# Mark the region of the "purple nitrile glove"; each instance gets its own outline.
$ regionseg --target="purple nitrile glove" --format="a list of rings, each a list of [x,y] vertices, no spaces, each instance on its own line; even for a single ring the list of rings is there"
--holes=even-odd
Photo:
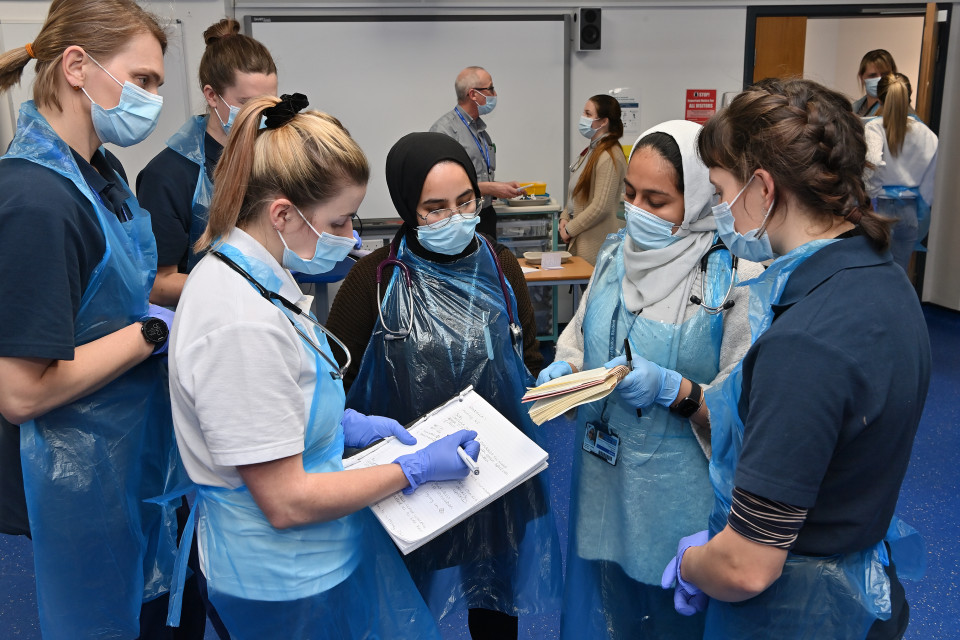
[[[706,609],[709,597],[693,584],[681,579],[681,565],[684,554],[689,547],[705,545],[709,540],[709,532],[704,530],[683,538],[679,542],[677,555],[669,563],[662,574],[661,585],[662,589],[670,589],[676,583],[674,598],[675,610],[682,615],[691,616]]]
[[[153,355],[166,354],[170,342],[169,335],[173,324],[175,313],[173,310],[157,305],[149,304],[148,311],[148,317],[158,318],[164,322],[167,328],[168,336],[167,340],[154,351]]]
[[[668,407],[675,401],[679,392],[682,376],[677,372],[660,366],[642,357],[634,355],[632,361],[633,369],[616,387],[624,401],[631,406],[638,408],[645,408],[655,403]],[[603,365],[608,369],[621,365],[630,366],[623,354]]]
[[[416,443],[416,438],[411,434],[397,421],[383,416],[368,416],[351,409],[347,409],[340,420],[344,431],[344,445],[353,448],[363,448],[374,442],[389,436],[396,436],[401,443],[411,445]]]
[[[421,485],[428,482],[461,479],[469,475],[469,469],[459,456],[456,449],[462,446],[467,455],[476,461],[478,457],[480,446],[476,440],[477,432],[470,430],[461,430],[436,441],[424,448],[411,454],[398,457],[394,462],[400,465],[410,484],[402,493],[411,494]]]
[[[539,386],[559,377],[572,374],[572,368],[570,364],[564,361],[555,361],[541,371],[536,381],[536,385]]]

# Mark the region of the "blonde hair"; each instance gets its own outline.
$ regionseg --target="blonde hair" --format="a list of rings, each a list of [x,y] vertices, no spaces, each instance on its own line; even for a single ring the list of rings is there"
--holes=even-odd
[[[893,156],[897,156],[902,148],[909,124],[908,120],[912,90],[909,80],[906,76],[900,73],[892,73],[882,77],[878,84],[877,94],[881,104],[878,114],[883,117],[883,124],[886,134],[888,147]]]
[[[131,0],[54,0],[40,32],[30,45],[30,50],[22,46],[0,55],[0,93],[19,82],[24,68],[32,57],[36,57],[36,77],[33,87],[33,99],[38,106],[62,108],[57,93],[57,72],[65,49],[74,45],[82,47],[85,52],[104,63],[109,60],[137,34],[146,33],[155,37],[165,53],[167,37],[157,18]]]
[[[858,69],[858,81],[862,91],[866,88],[862,77],[866,71],[866,65],[873,64],[881,77],[885,75],[897,72],[897,66],[892,56],[887,50],[882,49],[870,50],[863,56]]]
[[[316,111],[305,111],[295,115],[279,127],[260,129],[260,123],[265,111],[281,102],[276,96],[261,96],[247,102],[238,114],[214,175],[215,191],[210,207],[207,228],[193,249],[198,253],[206,249],[236,226],[245,227],[261,213],[265,204],[278,197],[285,197],[301,210],[337,196],[346,185],[366,185],[369,179],[369,167],[366,156],[339,121],[333,116]]]
[[[199,80],[201,89],[208,84],[220,95],[225,89],[234,85],[237,72],[271,75],[277,74],[277,68],[269,51],[262,43],[248,36],[240,34],[240,24],[236,20],[223,19],[203,32],[206,47],[199,66]]]

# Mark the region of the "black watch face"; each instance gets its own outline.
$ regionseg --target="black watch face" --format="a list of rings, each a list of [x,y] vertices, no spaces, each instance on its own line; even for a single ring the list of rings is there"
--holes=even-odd
[[[143,322],[143,334],[147,341],[153,344],[161,344],[166,340],[168,332],[166,325],[163,321],[157,318],[151,318]]]

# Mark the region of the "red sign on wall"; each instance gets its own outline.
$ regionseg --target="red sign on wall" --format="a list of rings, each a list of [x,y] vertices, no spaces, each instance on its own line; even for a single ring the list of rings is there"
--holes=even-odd
[[[717,97],[717,93],[715,89],[710,90],[698,89],[687,89],[686,94],[685,119],[691,121],[701,124],[705,123],[710,117],[716,113]]]

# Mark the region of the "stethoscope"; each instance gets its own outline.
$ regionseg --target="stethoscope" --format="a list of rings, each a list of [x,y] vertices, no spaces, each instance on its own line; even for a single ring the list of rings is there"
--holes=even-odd
[[[403,340],[410,334],[413,323],[413,298],[411,273],[408,265],[397,258],[397,241],[395,237],[390,246],[389,256],[378,264],[376,273],[377,291],[377,303],[380,322],[385,332],[384,340]],[[406,323],[395,330],[389,328],[383,316],[382,307],[381,285],[383,268],[388,265],[394,265],[401,270],[406,285],[409,313]],[[516,340],[520,337],[521,333],[520,327],[516,322],[511,305],[508,286],[498,257],[491,242],[478,233],[476,237],[489,249],[495,264],[509,320],[509,325],[512,337]]]
[[[731,308],[735,305],[735,301],[729,299],[731,293],[735,282],[738,268],[738,256],[731,254],[731,277],[729,286],[723,298],[718,306],[710,306],[705,302],[706,296],[705,288],[706,284],[706,275],[709,257],[714,251],[727,250],[721,239],[717,239],[700,260],[701,280],[701,296],[691,295],[690,302],[701,306],[708,314],[715,315]]]
[[[321,330],[325,335],[336,343],[346,355],[346,363],[341,367],[305,334],[292,319],[285,315],[299,336],[334,370],[329,373],[333,379],[342,379],[344,374],[348,369],[352,360],[351,354],[345,344],[341,341],[331,332],[293,302],[278,294],[267,289],[234,261],[219,251],[213,250],[209,252],[218,258],[243,277],[268,301],[277,301],[284,307],[298,316],[308,321]]]

